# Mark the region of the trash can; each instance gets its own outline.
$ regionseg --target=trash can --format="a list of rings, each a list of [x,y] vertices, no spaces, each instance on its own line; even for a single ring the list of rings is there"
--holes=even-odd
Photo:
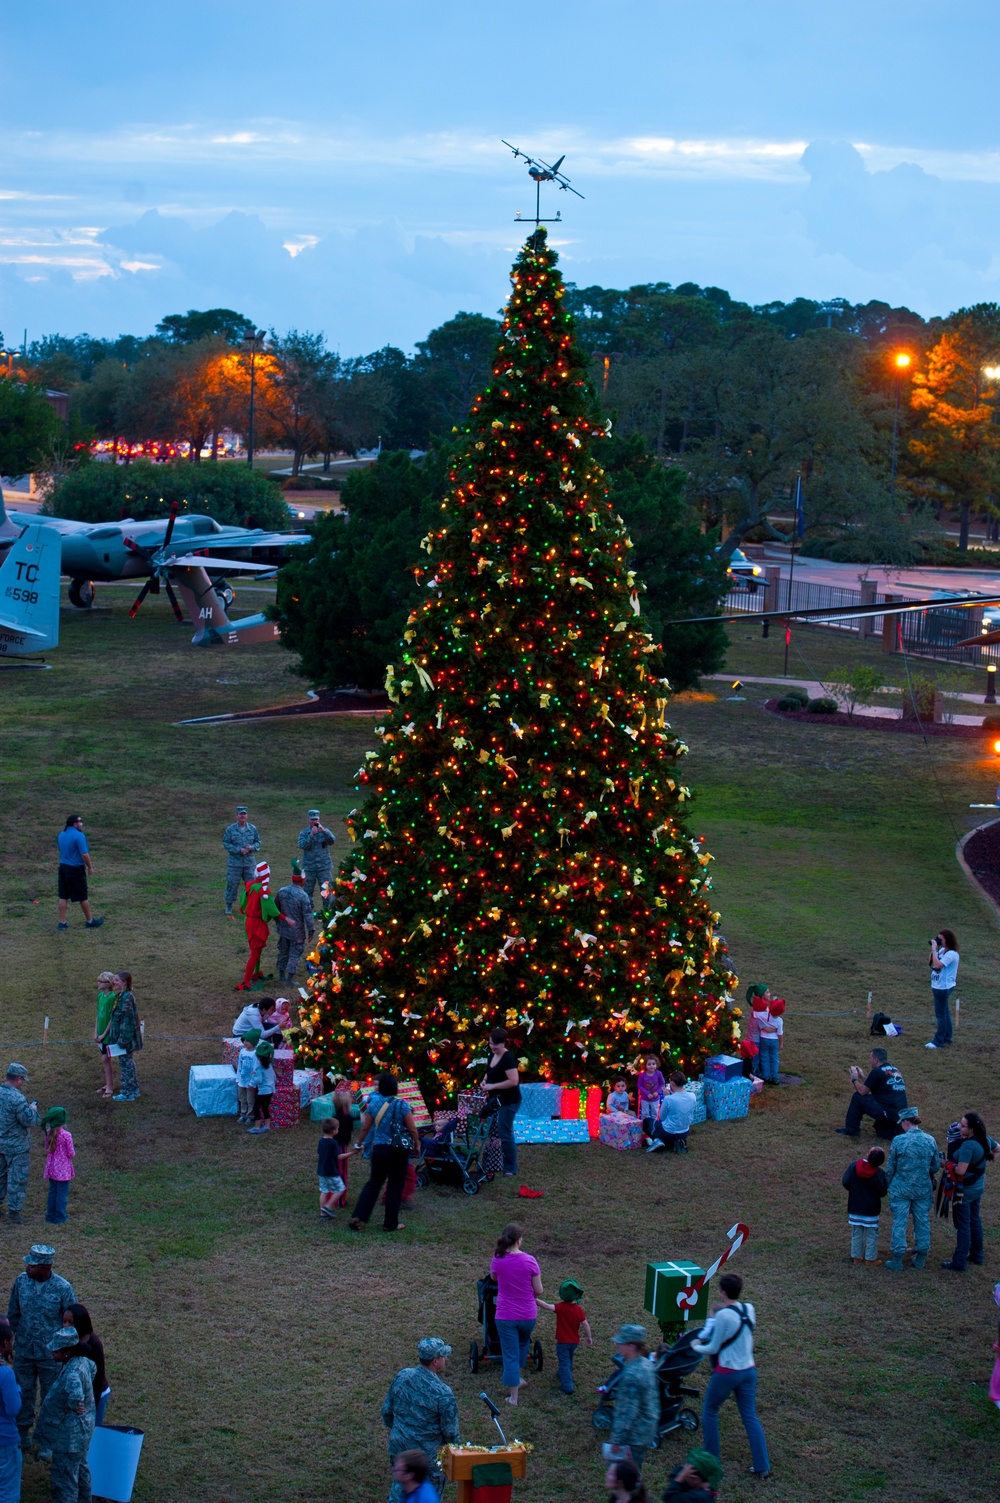
[[[111,1503],[130,1503],[145,1433],[129,1427],[111,1426],[99,1426],[94,1431],[88,1454],[92,1492],[95,1498],[111,1500]]]

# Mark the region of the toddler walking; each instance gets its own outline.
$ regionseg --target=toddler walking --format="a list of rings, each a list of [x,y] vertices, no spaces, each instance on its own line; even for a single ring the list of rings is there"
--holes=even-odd
[[[64,1125],[67,1119],[67,1109],[58,1106],[50,1108],[43,1116],[41,1122],[45,1132],[46,1159],[44,1169],[44,1176],[49,1182],[47,1207],[45,1217],[46,1223],[61,1224],[68,1220],[67,1209],[69,1185],[75,1174],[73,1162],[75,1151],[72,1136]]]
[[[339,1197],[344,1196],[345,1184],[340,1172],[341,1160],[341,1150],[338,1135],[339,1125],[336,1118],[327,1118],[322,1121],[321,1134],[317,1147],[317,1170],[319,1190],[320,1212],[321,1219],[335,1219],[335,1208]]]
[[[851,1229],[851,1256],[854,1263],[877,1261],[878,1227],[882,1200],[888,1192],[888,1181],[884,1170],[885,1154],[881,1148],[872,1148],[865,1158],[860,1158],[849,1166],[841,1181],[848,1194],[848,1218]]]
[[[574,1392],[573,1373],[573,1361],[582,1331],[588,1347],[593,1344],[591,1329],[584,1310],[577,1302],[583,1295],[584,1291],[573,1279],[566,1279],[559,1285],[558,1300],[554,1307],[556,1319],[556,1346],[559,1382],[563,1392],[570,1395]]]

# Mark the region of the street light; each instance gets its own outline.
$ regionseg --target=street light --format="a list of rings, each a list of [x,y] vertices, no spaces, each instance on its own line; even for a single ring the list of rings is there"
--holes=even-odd
[[[244,336],[241,347],[250,354],[250,387],[247,452],[248,456],[247,461],[249,467],[253,467],[254,445],[255,383],[255,364],[257,355],[261,352],[266,330],[255,330]]]
[[[996,704],[997,700],[996,695],[996,682],[997,666],[991,663],[987,665],[987,685],[984,704]]]
[[[904,351],[900,351],[894,356],[895,378],[895,404],[891,468],[891,493],[894,498],[895,492],[898,449],[898,437],[900,402],[900,384],[902,375],[908,368],[912,362],[910,354]]]

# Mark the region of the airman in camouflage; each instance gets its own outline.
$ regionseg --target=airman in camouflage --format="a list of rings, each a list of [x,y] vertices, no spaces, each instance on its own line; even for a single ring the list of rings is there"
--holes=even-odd
[[[280,982],[292,981],[299,966],[305,946],[313,938],[315,931],[313,907],[304,890],[304,879],[298,860],[292,862],[292,881],[277,891],[276,901],[282,917],[277,926],[278,934],[277,957],[278,968],[277,977]]]
[[[10,1221],[20,1224],[27,1191],[30,1149],[30,1127],[38,1125],[40,1120],[36,1103],[26,1101],[24,1089],[28,1078],[26,1068],[13,1061],[8,1067],[5,1081],[0,1087],[0,1218],[2,1218],[5,1198],[9,1201]]]
[[[389,1429],[390,1464],[397,1454],[409,1450],[421,1450],[434,1459],[441,1444],[455,1443],[460,1439],[456,1396],[441,1377],[452,1348],[439,1338],[431,1337],[421,1341],[418,1346],[419,1367],[403,1368],[394,1378],[382,1407],[383,1424]],[[436,1462],[430,1478],[439,1492],[443,1492],[446,1478]],[[404,1495],[402,1484],[394,1482],[389,1492],[389,1503],[403,1503]]]
[[[80,1339],[75,1327],[60,1327],[47,1344],[57,1367],[57,1374],[43,1398],[35,1437],[44,1452],[51,1452],[52,1462],[50,1479],[52,1503],[80,1503],[91,1498],[91,1480],[87,1457],[96,1422],[96,1408],[92,1382],[97,1371],[97,1364],[87,1356],[70,1354]]]
[[[227,917],[234,918],[232,908],[238,894],[240,881],[247,885],[252,881],[256,862],[255,853],[261,849],[261,839],[257,827],[248,821],[248,810],[246,806],[238,806],[236,810],[236,821],[227,826],[222,837],[222,842],[227,853],[227,875],[225,897],[225,912]]]
[[[308,824],[298,835],[298,846],[303,853],[302,866],[305,882],[305,888],[311,903],[315,904],[315,888],[318,881],[321,886],[332,878],[332,862],[329,848],[336,843],[336,837],[330,829],[322,825],[318,808],[307,811]]]
[[[48,1343],[61,1326],[64,1312],[76,1299],[72,1284],[52,1271],[55,1249],[45,1244],[34,1244],[24,1259],[26,1269],[14,1282],[9,1299],[8,1319],[15,1336],[14,1374],[22,1392],[22,1405],[16,1420],[23,1447],[27,1446],[34,1418],[35,1392],[37,1383],[43,1401],[59,1369]]]

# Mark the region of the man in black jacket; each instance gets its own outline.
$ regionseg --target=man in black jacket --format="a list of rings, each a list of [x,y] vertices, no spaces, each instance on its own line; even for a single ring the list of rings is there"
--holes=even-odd
[[[850,1066],[854,1092],[848,1106],[844,1126],[836,1129],[838,1134],[855,1138],[859,1137],[862,1120],[866,1114],[875,1120],[876,1135],[889,1140],[897,1135],[899,1112],[908,1105],[903,1077],[896,1067],[889,1064],[886,1049],[878,1047],[870,1052],[871,1069],[865,1078],[859,1066]]]

